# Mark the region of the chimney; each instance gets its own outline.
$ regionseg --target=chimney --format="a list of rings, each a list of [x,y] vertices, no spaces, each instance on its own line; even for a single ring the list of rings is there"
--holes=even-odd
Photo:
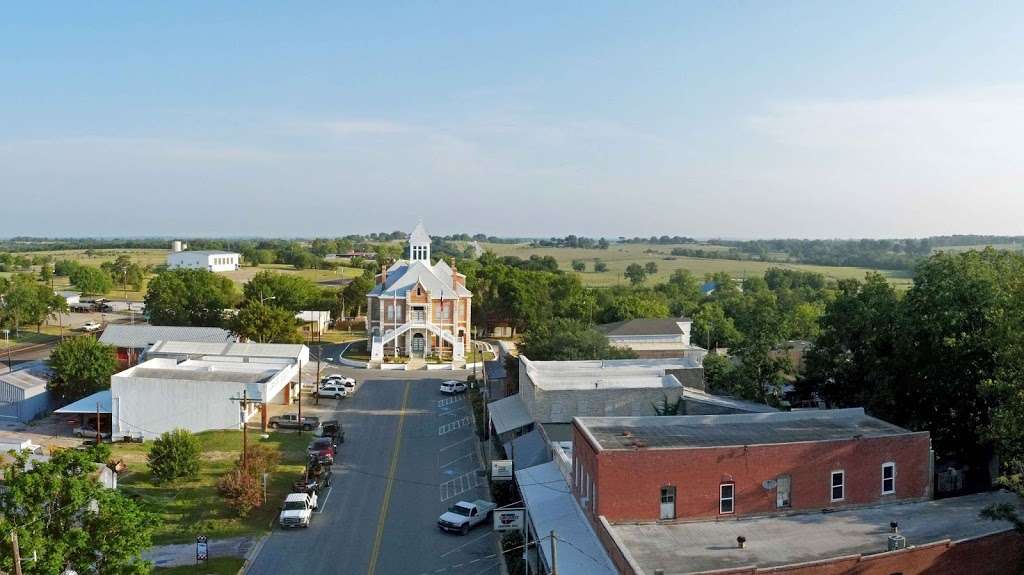
[[[452,272],[452,285],[454,286],[463,285],[463,282],[459,276],[457,266],[454,258],[451,258],[450,260]]]
[[[381,261],[381,285],[386,287],[387,279],[388,271],[387,271],[390,266],[389,260],[383,258]]]

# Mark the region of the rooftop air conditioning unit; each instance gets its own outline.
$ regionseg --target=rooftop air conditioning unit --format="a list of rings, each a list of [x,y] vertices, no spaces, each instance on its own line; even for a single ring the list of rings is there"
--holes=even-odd
[[[904,536],[896,534],[897,535],[888,535],[888,551],[895,551],[907,548],[906,547],[906,539]]]

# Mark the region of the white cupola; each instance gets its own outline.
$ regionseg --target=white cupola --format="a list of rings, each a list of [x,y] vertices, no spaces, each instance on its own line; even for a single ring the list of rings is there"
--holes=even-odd
[[[415,228],[409,236],[409,259],[412,261],[422,261],[430,265],[430,253],[431,239],[424,228],[421,221]]]

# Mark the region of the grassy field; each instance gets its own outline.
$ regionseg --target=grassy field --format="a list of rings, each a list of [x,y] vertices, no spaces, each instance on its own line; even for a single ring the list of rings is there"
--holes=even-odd
[[[269,530],[278,513],[279,505],[289,491],[292,483],[302,472],[305,461],[305,451],[311,436],[284,432],[272,432],[268,440],[261,440],[258,433],[249,432],[249,441],[266,445],[281,453],[281,462],[269,481],[266,504],[246,518],[240,518],[217,493],[216,480],[232,468],[241,451],[242,435],[240,431],[212,431],[197,434],[202,446],[200,477],[196,480],[172,485],[156,486],[151,483],[145,456],[153,443],[135,444],[113,444],[113,458],[123,458],[129,469],[119,477],[119,487],[125,494],[138,500],[149,510],[158,514],[160,519],[154,538],[154,544],[183,543],[193,541],[196,534],[203,533],[212,539],[263,533]]]
[[[851,267],[838,267],[700,258],[671,256],[671,248],[678,247],[711,250],[717,246],[630,244],[614,245],[606,250],[591,249],[531,247],[527,244],[498,244],[486,243],[481,245],[501,256],[515,256],[526,259],[533,255],[554,257],[558,261],[560,269],[571,270],[572,260],[583,260],[587,266],[587,271],[579,274],[584,284],[597,287],[605,287],[629,283],[622,275],[629,264],[655,262],[659,271],[647,280],[649,284],[664,282],[676,270],[685,269],[700,277],[716,272],[725,272],[739,278],[749,275],[761,275],[768,269],[774,267],[816,272],[835,279],[856,278],[861,280],[868,271],[879,271],[895,285],[910,285],[911,277],[908,272],[885,271]],[[592,272],[595,257],[607,264],[608,270],[604,272]]]
[[[221,557],[217,558],[212,558],[198,566],[191,565],[167,568],[154,568],[152,572],[155,575],[236,575],[244,563],[244,559],[227,557]]]

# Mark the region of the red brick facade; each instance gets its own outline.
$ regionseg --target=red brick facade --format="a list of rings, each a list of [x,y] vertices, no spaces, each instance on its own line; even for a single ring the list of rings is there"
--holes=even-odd
[[[605,516],[610,522],[657,521],[661,516],[661,488],[668,486],[675,487],[675,520],[704,519],[790,511],[868,505],[891,501],[927,498],[930,494],[930,438],[926,432],[884,437],[730,447],[616,450],[598,451],[574,423],[574,490],[582,506],[589,514]],[[781,475],[790,477],[790,506],[778,508],[776,489],[763,483],[768,480],[777,480]],[[720,513],[721,484],[734,484],[733,514]],[[895,493],[883,495],[882,466],[886,463],[895,463]],[[832,501],[831,473],[840,470],[844,472],[842,500]]]

